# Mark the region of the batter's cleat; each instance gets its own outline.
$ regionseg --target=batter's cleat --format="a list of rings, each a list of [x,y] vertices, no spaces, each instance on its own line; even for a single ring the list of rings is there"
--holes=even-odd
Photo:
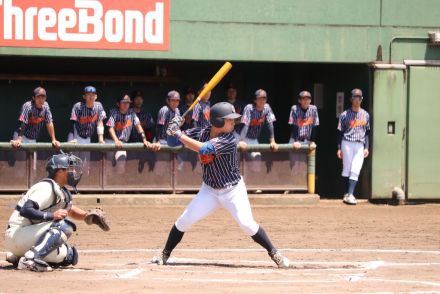
[[[343,202],[346,204],[351,205],[356,205],[357,203],[357,201],[355,197],[353,196],[355,195],[349,194],[345,194],[343,198]]]
[[[17,267],[19,261],[19,257],[15,255],[11,252],[6,252],[6,261],[10,263],[15,267]]]
[[[51,272],[53,268],[49,266],[49,264],[42,260],[38,259],[28,259],[25,257],[21,257],[18,263],[17,268],[19,270],[26,270],[38,272]]]
[[[163,265],[167,264],[167,260],[169,259],[170,255],[168,255],[162,252],[159,256],[154,256],[151,261],[153,263],[155,263],[159,265]]]
[[[279,269],[280,268],[288,268],[290,264],[290,262],[288,258],[283,256],[279,251],[277,251],[272,255],[270,255],[271,259],[275,262]]]

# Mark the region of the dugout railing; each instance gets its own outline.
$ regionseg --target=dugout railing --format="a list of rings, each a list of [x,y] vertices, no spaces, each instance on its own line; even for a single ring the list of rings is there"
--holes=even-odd
[[[83,177],[78,187],[79,192],[119,192],[132,191],[147,192],[160,191],[174,193],[178,191],[196,191],[200,188],[202,170],[196,153],[181,147],[175,147],[163,146],[159,152],[151,152],[146,150],[141,143],[127,143],[120,149],[116,149],[114,144],[101,144],[95,143],[82,145],[69,143],[61,143],[62,152],[72,152],[84,160],[84,168]],[[280,144],[277,152],[272,151],[269,144],[258,145],[249,145],[246,151],[240,151],[240,159],[241,171],[246,183],[248,190],[276,191],[305,191],[309,193],[315,193],[315,150],[310,150],[306,144],[299,149],[294,151],[291,144]],[[19,192],[24,191],[37,181],[46,176],[45,168],[46,160],[52,154],[57,152],[50,143],[42,143],[24,144],[18,149],[13,148],[9,143],[0,143],[0,192]],[[114,151],[126,151],[127,155],[125,161],[114,161]]]

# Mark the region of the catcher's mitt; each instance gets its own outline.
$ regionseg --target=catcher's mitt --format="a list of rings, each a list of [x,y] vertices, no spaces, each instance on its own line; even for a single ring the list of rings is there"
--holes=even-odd
[[[94,208],[96,209],[92,209],[88,210],[84,220],[88,225],[96,224],[97,225],[104,231],[109,231],[110,229],[105,213],[101,208]]]

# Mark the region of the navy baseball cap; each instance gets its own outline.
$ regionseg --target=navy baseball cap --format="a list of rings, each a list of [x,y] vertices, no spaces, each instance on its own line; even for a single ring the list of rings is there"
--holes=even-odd
[[[127,94],[123,94],[123,95],[117,98],[117,102],[120,103],[130,103],[132,102],[129,95]]]
[[[36,87],[38,88],[35,88],[33,92],[35,97],[40,96],[45,96],[46,98],[47,94],[46,96],[46,91],[45,89],[41,87]]]
[[[356,88],[352,90],[351,93],[351,97],[361,97],[362,99],[363,95],[363,94],[361,90],[357,88]]]
[[[89,93],[94,93],[96,94],[97,92],[95,87],[91,86],[86,86],[84,89],[84,94]]]
[[[303,90],[305,91],[301,91],[299,94],[299,98],[303,98],[307,97],[311,98],[312,97],[310,92]]]

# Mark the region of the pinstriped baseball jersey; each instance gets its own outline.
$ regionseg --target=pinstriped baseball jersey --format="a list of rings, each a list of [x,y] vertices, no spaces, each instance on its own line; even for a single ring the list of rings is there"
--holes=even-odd
[[[293,105],[290,114],[288,124],[298,126],[298,132],[299,138],[298,136],[299,141],[309,140],[312,132],[312,128],[319,125],[319,120],[317,107],[313,105],[310,105],[307,110],[303,110],[300,105]]]
[[[155,127],[155,123],[153,118],[151,114],[147,112],[142,109],[141,111],[137,112],[135,111],[136,114],[145,133],[146,137],[146,139],[150,142],[152,141],[153,137],[153,133],[152,129]],[[142,139],[140,135],[135,128],[134,130],[133,128],[131,135],[130,141],[137,142],[142,142]]]
[[[181,127],[182,130],[186,130],[192,127],[193,117],[192,119],[193,114],[193,110],[191,110],[185,117],[184,123]],[[185,103],[181,103],[179,106],[179,110],[181,114],[185,113],[185,111],[190,107]]]
[[[265,122],[275,122],[276,118],[269,104],[266,103],[262,111],[257,111],[255,104],[249,104],[244,108],[242,117],[241,122],[245,125],[249,126],[248,133],[247,131],[246,137],[252,139],[257,139],[261,133],[262,127]]]
[[[235,138],[232,133],[223,134],[217,138],[210,139],[211,126],[206,128],[194,128],[185,131],[185,134],[190,137],[201,142],[211,142],[214,147],[214,154],[199,155],[203,171],[203,182],[214,189],[221,189],[236,185],[241,180],[237,152],[237,143]]]
[[[41,130],[41,129],[45,122],[47,124],[53,122],[52,115],[48,102],[44,102],[42,109],[38,109],[33,101],[29,101],[24,103],[21,109],[19,117],[20,122],[24,123],[24,126],[22,132],[23,135],[30,139],[37,139]]]
[[[114,108],[110,110],[110,114],[108,120],[106,124],[109,127],[113,127],[115,131],[117,137],[120,141],[127,142],[129,141],[130,135],[132,130],[136,125],[140,124],[139,120],[135,113],[131,108],[124,114],[121,113],[118,108]]]
[[[159,133],[155,135],[160,139],[167,139],[166,128],[168,124],[176,115],[180,117],[180,112],[178,108],[174,111],[168,106],[166,105],[159,110],[157,120],[157,125],[161,125],[166,127],[160,128],[162,129],[158,128]]]
[[[192,117],[195,123],[195,127],[201,128],[205,128],[206,127],[211,126],[210,119],[210,103],[209,101],[205,102],[201,101],[194,107],[193,111],[193,115]]]
[[[366,133],[370,128],[370,121],[368,112],[361,108],[358,113],[354,111],[350,108],[345,111],[339,116],[338,129],[340,131],[343,133],[343,140],[354,142],[358,142],[365,143],[365,139]]]
[[[95,101],[92,108],[87,107],[86,102],[78,102],[73,106],[71,115],[70,120],[75,121],[74,126],[79,136],[83,138],[90,138],[94,133],[96,129],[97,122],[102,121],[106,118],[106,114],[101,103]]]

